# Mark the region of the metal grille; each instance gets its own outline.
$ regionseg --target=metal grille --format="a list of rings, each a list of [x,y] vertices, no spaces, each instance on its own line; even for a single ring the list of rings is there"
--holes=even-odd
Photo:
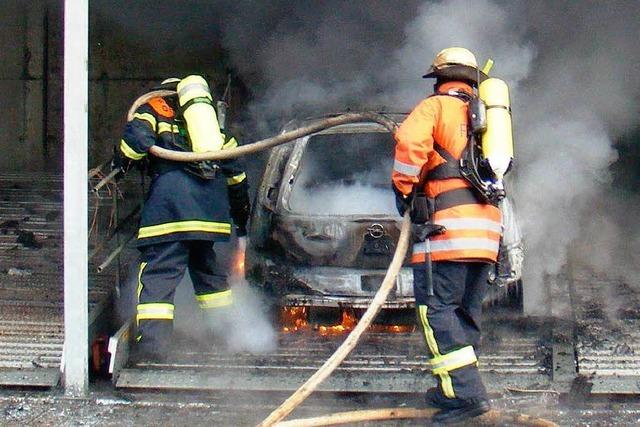
[[[265,355],[227,354],[211,344],[212,350],[187,351],[189,343],[182,343],[176,346],[184,350],[176,351],[166,363],[139,363],[121,371],[116,385],[123,388],[155,388],[272,391],[293,391],[313,374],[341,343],[345,336],[335,337],[323,337],[308,333],[280,334],[278,350]],[[353,352],[319,388],[320,391],[354,392],[419,393],[434,385],[428,366],[425,345],[418,332],[409,334],[367,333]],[[545,352],[541,351],[540,340],[537,331],[522,333],[517,330],[495,326],[505,331],[500,342],[487,342],[480,358],[480,368],[491,389],[512,386],[521,387],[527,384],[545,384],[549,382],[548,370],[545,366]]]
[[[62,178],[57,175],[43,174],[5,174],[0,176],[0,304],[0,385],[24,385],[51,386],[57,383],[64,339],[63,304]],[[97,313],[108,299],[111,278],[90,276],[89,302],[90,308],[90,319],[96,319]],[[44,371],[55,375],[43,375]]]
[[[640,393],[640,302],[637,292],[628,284],[621,280],[604,277],[586,269],[573,273],[574,291],[574,298],[577,302],[575,310],[576,322],[576,353],[578,365],[578,373],[586,377],[592,393],[606,393],[635,394]]]

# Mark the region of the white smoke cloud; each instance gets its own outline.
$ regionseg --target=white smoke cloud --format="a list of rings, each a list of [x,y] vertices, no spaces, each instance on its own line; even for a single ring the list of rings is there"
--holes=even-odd
[[[189,337],[200,343],[198,347],[212,351],[232,353],[243,352],[259,354],[275,350],[277,346],[277,333],[273,325],[268,312],[268,307],[264,300],[264,296],[250,287],[244,279],[234,276],[228,278],[230,288],[232,289],[234,302],[231,306],[209,310],[201,310],[194,298],[191,282],[187,274],[177,289],[175,298],[176,312],[175,329],[177,334]]]
[[[387,189],[382,189],[371,186],[364,182],[351,185],[345,185],[323,186],[315,189],[311,192],[305,192],[300,189],[293,192],[290,202],[291,209],[297,213],[317,215],[377,215],[398,216],[393,194]]]
[[[603,124],[593,120],[581,120],[580,116],[566,115],[562,118],[542,114],[530,116],[538,126],[525,127],[520,133],[520,143],[523,147],[518,154],[518,176],[514,193],[516,197],[527,247],[525,278],[527,286],[543,289],[545,274],[557,275],[566,263],[569,249],[574,241],[581,236],[581,220],[584,215],[594,215],[593,202],[600,192],[602,182],[607,180],[607,167],[615,157],[610,140],[604,130]],[[538,292],[529,295],[534,298],[543,296]],[[599,217],[602,212],[594,212]]]
[[[385,134],[369,133],[354,137],[341,134],[338,140],[323,141],[322,137],[314,137],[309,140],[306,150],[301,160],[300,172],[292,186],[288,206],[296,213],[315,215],[357,215],[368,216],[375,215],[398,216],[394,196],[390,189],[388,180],[391,173],[391,166],[389,159],[392,155],[391,137]],[[364,153],[374,153],[379,155],[363,157]]]
[[[277,348],[277,333],[268,314],[267,307],[264,301],[264,295],[260,295],[257,291],[251,288],[246,280],[236,277],[231,277],[230,282],[234,297],[234,304],[228,308],[221,310],[213,311],[205,316],[206,323],[213,333],[225,343],[226,350],[232,352],[248,352],[256,354],[271,352]]]

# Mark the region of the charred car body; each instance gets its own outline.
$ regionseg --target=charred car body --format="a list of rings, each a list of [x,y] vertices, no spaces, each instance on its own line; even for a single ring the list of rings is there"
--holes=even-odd
[[[294,306],[366,308],[380,286],[395,250],[400,231],[401,218],[396,210],[390,183],[394,145],[393,137],[386,128],[376,123],[358,123],[336,126],[272,149],[257,193],[252,215],[247,261],[247,275],[250,280],[278,299],[279,305]],[[508,211],[505,217],[515,229],[508,239],[510,250],[502,253],[502,262],[493,279],[502,286],[499,294],[514,296],[513,285],[519,281],[522,256],[520,237],[510,203],[503,203]],[[383,308],[398,309],[414,307],[412,269],[404,266]],[[311,123],[313,119],[289,123],[283,131]],[[404,114],[387,115],[397,122],[402,122]]]

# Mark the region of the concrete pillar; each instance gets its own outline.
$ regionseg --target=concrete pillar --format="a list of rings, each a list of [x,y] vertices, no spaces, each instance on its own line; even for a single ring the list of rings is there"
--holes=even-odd
[[[86,395],[88,390],[88,257],[87,251],[88,247],[88,199],[87,195],[88,167],[87,157],[88,135],[88,0],[65,0],[64,5],[64,200],[64,322],[65,330],[64,353],[64,378],[65,394],[73,396]]]

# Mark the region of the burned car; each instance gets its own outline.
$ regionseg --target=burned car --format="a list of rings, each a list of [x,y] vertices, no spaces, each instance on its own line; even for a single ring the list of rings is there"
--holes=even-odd
[[[252,215],[246,264],[248,279],[276,298],[280,306],[352,308],[366,308],[381,284],[396,248],[400,232],[401,218],[397,212],[390,182],[393,164],[394,138],[384,126],[371,122],[336,126],[272,149],[257,193]],[[405,265],[398,276],[395,285],[383,307],[387,309],[400,309],[412,307],[414,303],[412,270]],[[493,277],[494,282],[509,283],[519,280],[519,268],[503,264]],[[307,121],[289,123],[284,131],[311,123]],[[400,124],[406,115],[387,115]],[[515,248],[520,241],[511,241]],[[505,262],[509,262],[509,256],[503,256]]]

